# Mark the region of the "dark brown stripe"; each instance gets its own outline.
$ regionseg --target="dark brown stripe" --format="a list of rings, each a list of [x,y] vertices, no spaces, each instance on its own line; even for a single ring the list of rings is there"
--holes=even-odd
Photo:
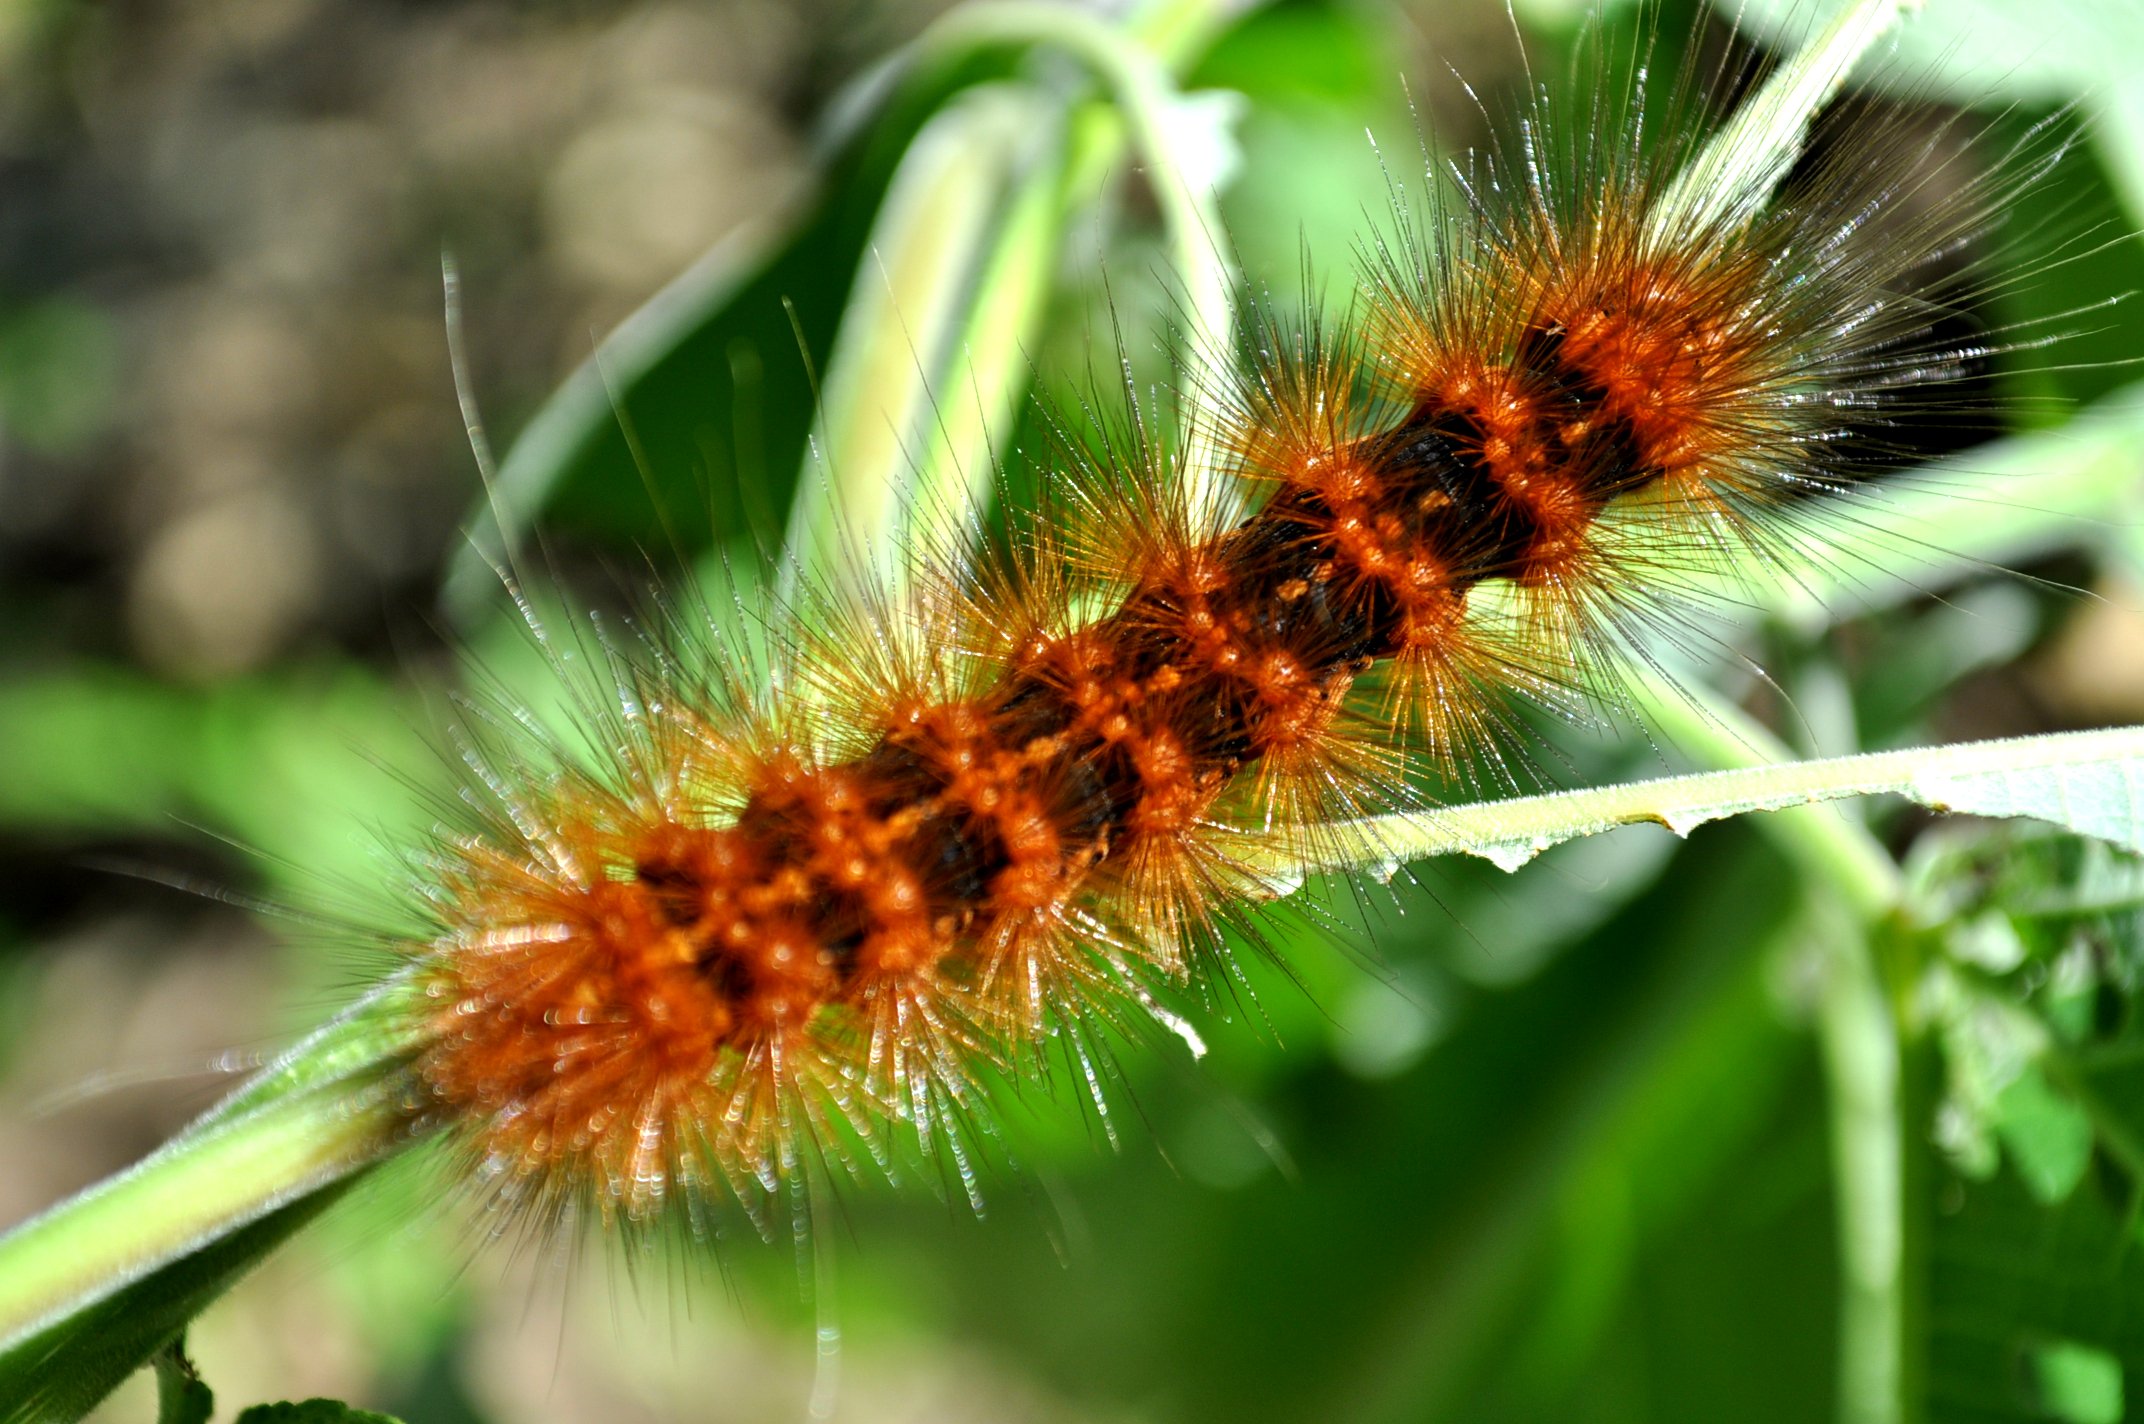
[[[1390,578],[1344,568],[1334,511],[1310,488],[1290,487],[1224,539],[1216,551],[1226,576],[1210,602],[1246,646],[1288,652],[1312,682],[1336,695],[1347,679],[1400,650],[1407,596]],[[1427,556],[1449,571],[1449,592],[1462,596],[1475,582],[1521,573],[1539,532],[1528,509],[1510,497],[1480,456],[1481,432],[1462,415],[1420,412],[1353,449],[1378,472],[1371,514],[1391,530],[1399,559]],[[1147,789],[1130,753],[1079,729],[1079,712],[1067,695],[1038,672],[1016,672],[985,703],[984,751],[1014,752],[1060,738],[1054,758],[1029,770],[1069,861],[1107,856],[1119,844]],[[1163,725],[1185,748],[1195,776],[1232,775],[1258,756],[1259,695],[1251,675],[1201,668],[1171,632],[1180,614],[1160,591],[1141,590],[1089,635],[1106,653],[1105,682],[1145,688],[1167,667],[1184,678],[1174,691],[1142,703],[1149,727]],[[993,880],[1012,863],[994,820],[945,803],[951,777],[928,756],[892,736],[847,769],[863,787],[866,816],[882,821],[928,806],[896,853],[925,889],[933,915],[964,925],[987,910]],[[1605,393],[1564,358],[1560,331],[1531,332],[1517,355],[1540,395],[1539,437],[1553,449],[1563,425],[1599,415]],[[1636,467],[1636,440],[1627,420],[1594,425],[1551,475],[1576,481],[1591,508],[1655,476]],[[876,928],[861,897],[823,884],[806,910],[845,978],[854,970],[854,949]],[[803,807],[753,802],[734,831],[751,842],[750,859],[768,867],[800,861]],[[682,928],[698,921],[706,893],[684,866],[648,863],[637,872],[663,918]],[[749,992],[746,968],[717,954],[708,965],[727,991]]]

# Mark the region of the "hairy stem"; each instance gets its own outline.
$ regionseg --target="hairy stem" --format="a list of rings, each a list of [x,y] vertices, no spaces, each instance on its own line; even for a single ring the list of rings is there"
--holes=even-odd
[[[218,1239],[389,1155],[408,1139],[407,1122],[397,1096],[384,1091],[354,1092],[339,1083],[276,1099],[250,1112],[219,1120],[183,1135],[124,1173],[107,1179],[0,1238],[0,1350],[4,1350]]]
[[[361,1172],[417,1140],[413,1102],[398,1068],[406,1053],[407,976],[396,976],[301,1043],[152,1156],[0,1236],[0,1398],[38,1418],[72,1418],[91,1406],[278,1244],[325,1209]]]

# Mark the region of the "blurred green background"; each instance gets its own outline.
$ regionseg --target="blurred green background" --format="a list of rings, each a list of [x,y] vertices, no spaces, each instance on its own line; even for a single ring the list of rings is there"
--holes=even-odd
[[[370,972],[329,923],[250,909],[254,898],[372,921],[396,891],[386,847],[422,826],[442,693],[479,661],[516,687],[536,664],[469,542],[485,535],[440,314],[440,253],[459,265],[471,389],[506,460],[505,501],[579,599],[604,607],[659,570],[689,578],[711,552],[760,577],[803,469],[813,382],[856,337],[842,316],[884,282],[882,201],[917,137],[950,113],[980,232],[1040,213],[1033,301],[1006,344],[1043,393],[1074,406],[1122,333],[1147,380],[1181,296],[1155,195],[1078,65],[1000,51],[888,70],[937,7],[888,0],[482,3],[24,0],[0,17],[0,1222],[12,1222],[141,1154]],[[833,1305],[815,1318],[793,1250],[738,1227],[718,1266],[482,1247],[483,1223],[435,1206],[423,1164],[397,1168],[201,1319],[191,1346],[226,1403],[328,1393],[419,1420],[797,1420],[817,1393],[845,1420],[1810,1420],[1833,1405],[1838,1296],[1824,1085],[1810,1034],[1812,895],[1750,826],[1729,823],[1688,840],[1641,828],[1562,848],[1516,874],[1440,863],[1386,892],[1334,890],[1330,922],[1275,921],[1300,983],[1256,969],[1254,992],[1193,1013],[1213,1050],[1196,1066],[1173,1040],[1125,1046],[1107,1130],[1066,1082],[1012,1096],[980,1221],[946,1191],[849,1190],[818,1243]],[[1586,4],[1330,3],[1133,6],[1191,104],[1177,115],[1218,179],[1224,242],[1282,305],[1345,297],[1354,251],[1422,167],[1420,144],[1461,149],[1518,102],[1524,52],[1543,78],[1629,64],[1634,19],[1611,6],[1585,49]],[[2132,1177],[2044,1081],[1951,1044],[1913,1100],[1928,1221],[1926,1403],[1932,1417],[2116,1419],[2144,1386],[2144,1303]],[[1981,6],[1935,3],[1873,103],[1910,104],[1931,133],[1961,104],[1991,150],[2046,116],[2077,140],[2029,217],[1983,239],[1992,271],[2025,277],[1961,318],[1985,327],[2050,318],[2067,340],[1984,373],[2053,464],[2104,430],[2144,488],[2144,422],[2127,387],[2144,323],[2106,298],[2144,289],[2144,46],[2124,5]],[[2135,499],[2031,553],[2030,579],[1984,574],[1809,627],[1743,630],[1773,680],[1730,688],[1801,749],[1823,752],[2144,719]],[[2134,867],[2075,846],[1873,809],[1877,831],[2013,1000],[2124,1060],[2135,980]],[[1678,763],[1637,736],[1560,733],[1542,760],[1565,785],[1658,773]],[[1682,2],[1662,6],[1652,67],[1739,65],[1761,40]],[[1040,437],[1016,412],[997,432],[1015,470]],[[815,1365],[814,1327],[839,1325],[838,1371]],[[130,1388],[103,1417],[148,1418],[147,1391]]]

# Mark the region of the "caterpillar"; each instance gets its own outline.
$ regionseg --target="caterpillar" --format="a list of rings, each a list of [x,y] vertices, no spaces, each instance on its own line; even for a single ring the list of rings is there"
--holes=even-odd
[[[1100,435],[1067,434],[1030,525],[980,530],[961,517],[895,554],[911,575],[901,598],[812,589],[769,618],[767,658],[738,655],[688,613],[593,649],[603,681],[581,689],[578,752],[511,719],[469,741],[468,822],[423,856],[417,884],[432,926],[412,943],[418,1112],[453,1138],[463,1175],[515,1219],[599,1219],[632,1231],[681,1218],[698,1231],[727,1198],[762,1216],[822,1160],[893,1167],[907,1140],[954,1160],[965,1183],[987,1078],[1035,1071],[1049,1048],[1154,1019],[1156,986],[1225,985],[1257,926],[1244,909],[1265,875],[1237,849],[1247,827],[1313,864],[1331,826],[1391,810],[1434,810],[1424,771],[1507,782],[1521,706],[1616,709],[1634,656],[1686,624],[1702,571],[1793,565],[1802,510],[1849,493],[1886,460],[1885,424],[1953,400],[1944,387],[1997,344],[1934,336],[1923,270],[1990,222],[2050,159],[2031,149],[1898,222],[1887,216],[1926,182],[1932,143],[1879,120],[1828,135],[1790,177],[1790,155],[1726,151],[1676,102],[1633,92],[1571,117],[1533,113],[1512,146],[1477,156],[1425,217],[1398,216],[1362,265],[1360,308],[1326,326],[1247,308],[1240,339],[1185,379],[1191,437],[1168,439],[1160,411],[1136,394]]]

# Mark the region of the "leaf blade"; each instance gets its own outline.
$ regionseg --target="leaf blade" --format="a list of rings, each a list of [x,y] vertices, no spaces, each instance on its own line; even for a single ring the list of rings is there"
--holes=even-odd
[[[1944,812],[2004,817],[2029,816],[2144,852],[2144,727],[2124,727],[1761,765],[1342,822],[1319,839],[1326,856],[1308,866],[1285,850],[1279,838],[1238,832],[1230,849],[1259,871],[1351,870],[1454,853],[1472,854],[1510,870],[1557,843],[1626,825],[1654,823],[1681,835],[1718,818],[1877,794],[1897,794]]]

